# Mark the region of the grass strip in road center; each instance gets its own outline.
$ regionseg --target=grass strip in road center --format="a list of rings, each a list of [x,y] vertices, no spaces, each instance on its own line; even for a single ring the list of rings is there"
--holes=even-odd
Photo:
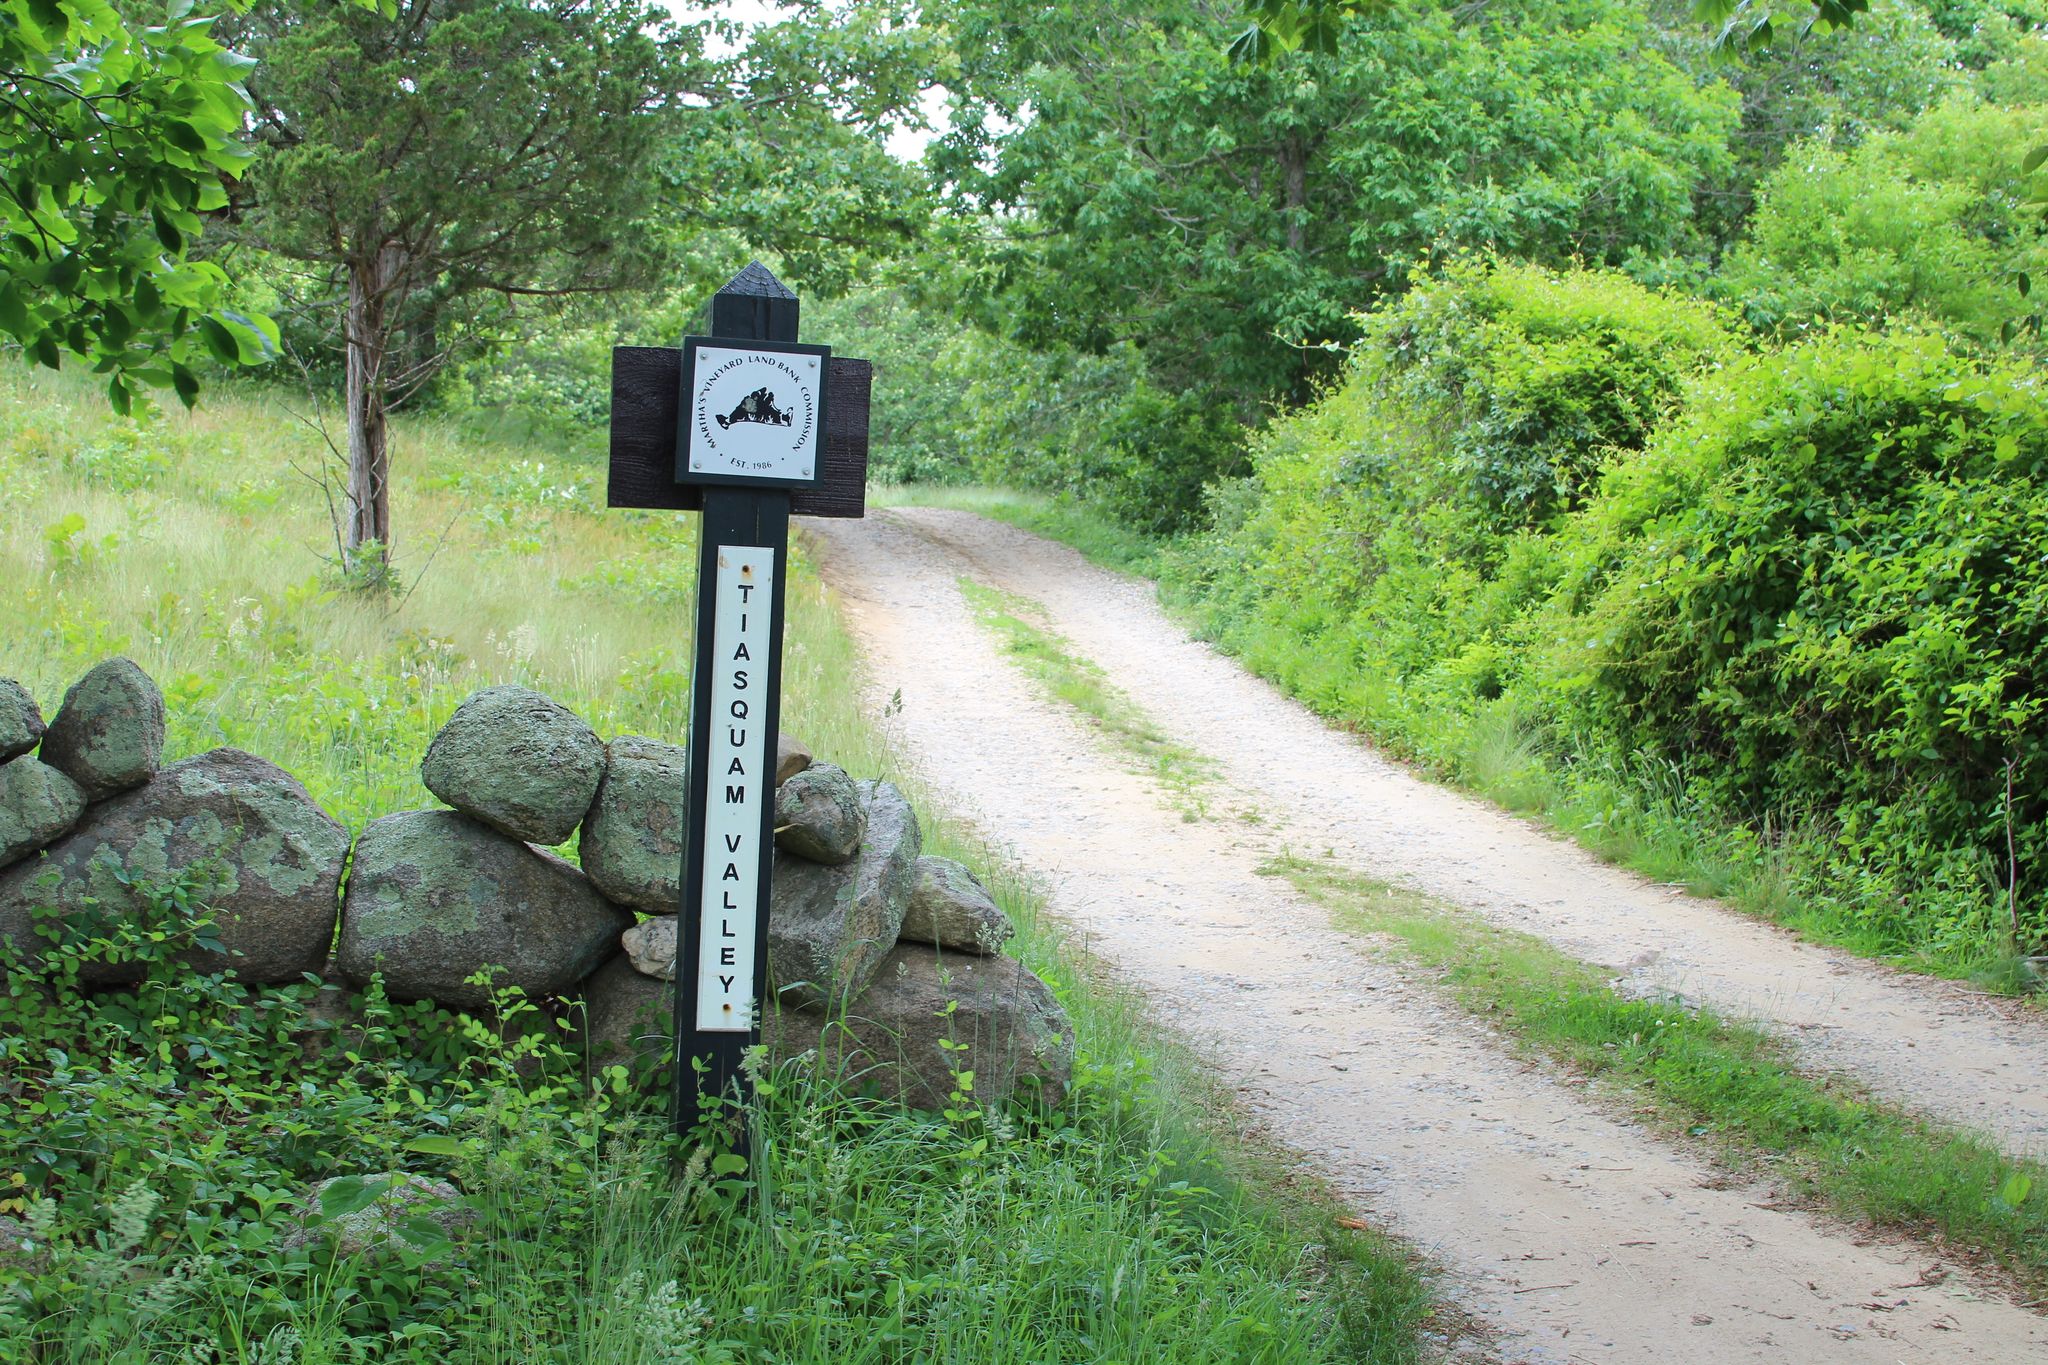
[[[1605,971],[1560,952],[1533,936],[1476,921],[1426,895],[1387,884],[1326,861],[1283,854],[1261,868],[1329,909],[1339,927],[1388,941],[1403,958],[1437,972],[1440,984],[1462,1008],[1512,1031],[1523,1044],[1583,1075],[1619,1085],[1648,1104],[1647,1117],[1674,1133],[1709,1141],[1732,1167],[1781,1180],[1795,1199],[1834,1214],[1943,1244],[1945,1250],[1984,1259],[2017,1281],[2029,1302],[2048,1296],[2048,1168],[2037,1162],[2009,1158],[1987,1143],[1871,1100],[1844,1082],[1801,1074],[1788,1046],[1761,1029],[1673,1002],[1633,999],[1612,990]]]
[[[1111,742],[1137,760],[1142,770],[1165,787],[1185,821],[1202,819],[1208,812],[1200,790],[1213,775],[1214,764],[1206,757],[1168,738],[1130,697],[1110,682],[1099,665],[1074,653],[1066,639],[1044,625],[1045,609],[1033,600],[962,577],[957,586],[979,622],[997,636],[1010,656],[1058,699],[1086,716]]]

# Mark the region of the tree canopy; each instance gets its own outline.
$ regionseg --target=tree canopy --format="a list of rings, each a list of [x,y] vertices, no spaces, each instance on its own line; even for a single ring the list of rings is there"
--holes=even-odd
[[[0,325],[36,362],[56,369],[67,352],[108,376],[108,396],[118,411],[127,411],[140,386],[172,387],[187,404],[199,393],[198,367],[206,357],[231,365],[260,360],[276,338],[267,321],[225,307],[226,275],[192,251],[205,217],[227,204],[224,182],[244,174],[252,155],[241,139],[249,104],[243,82],[253,63],[215,38],[216,17],[193,14],[191,0],[175,0],[162,24],[134,24],[108,0],[0,0],[0,162],[6,169],[0,203]]]

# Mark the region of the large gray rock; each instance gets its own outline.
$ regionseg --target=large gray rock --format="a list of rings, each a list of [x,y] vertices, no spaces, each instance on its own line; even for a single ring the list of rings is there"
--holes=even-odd
[[[172,764],[146,785],[91,808],[83,825],[48,849],[46,856],[0,870],[0,933],[31,954],[43,945],[32,931],[32,911],[40,905],[59,909],[75,921],[89,911],[116,921],[137,922],[151,911],[141,892],[181,876],[196,879],[202,901],[214,912],[213,936],[226,952],[192,948],[183,959],[202,971],[233,970],[241,980],[258,984],[290,981],[322,967],[333,936],[339,884],[348,848],[347,831],[316,804],[292,775],[243,751],[223,748]],[[83,975],[88,985],[128,984],[142,978],[137,963],[90,964]]]
[[[814,757],[811,750],[800,741],[785,733],[779,733],[776,772],[776,783],[778,787],[789,779],[810,766]]]
[[[830,764],[816,764],[792,776],[777,790],[774,816],[775,838],[778,847],[810,861],[836,865],[850,860],[859,849],[866,829],[866,811],[857,785],[842,769]]]
[[[84,794],[68,776],[32,757],[24,755],[0,765],[0,868],[15,862],[42,848],[72,828],[86,807]]]
[[[620,736],[609,744],[603,776],[584,822],[579,842],[580,861],[584,872],[609,899],[660,915],[678,912],[681,863],[687,830],[687,751],[682,747],[639,736]]]
[[[821,1072],[855,1088],[873,1088],[885,1097],[921,1109],[943,1108],[954,1090],[956,1073],[973,1071],[971,1094],[978,1101],[1003,1100],[1019,1090],[1055,1105],[1063,1099],[1072,1076],[1073,1034],[1070,1020],[1043,981],[1014,959],[954,957],[925,946],[901,945],[888,955],[868,991],[840,1016],[785,1009],[769,1014],[766,1031],[772,1054],[781,1058],[816,1049]],[[964,1051],[941,1046],[942,1042],[965,1044]]]
[[[520,686],[499,686],[481,690],[465,700],[431,743],[421,768],[424,784],[438,799],[516,839],[546,846],[567,840],[590,807],[604,771],[605,750],[594,731],[571,711],[538,692]]]
[[[621,1063],[644,1077],[666,1068],[673,1052],[672,1031],[674,983],[637,971],[628,955],[622,952],[598,970],[583,985],[585,1012],[581,1033],[592,1068]]]
[[[343,909],[338,961],[344,976],[360,985],[381,969],[388,994],[399,1000],[431,999],[451,1007],[477,1009],[491,1003],[491,990],[466,980],[484,966],[501,968],[495,982],[535,997],[567,993],[616,950],[620,934],[632,923],[631,915],[606,901],[576,868],[552,854],[509,839],[454,811],[419,811],[385,817],[370,824],[358,839]]]
[[[774,1061],[816,1051],[823,1074],[918,1108],[941,1108],[948,1102],[958,1071],[974,1071],[972,1093],[978,1100],[999,1101],[1021,1090],[1057,1105],[1071,1082],[1073,1035],[1070,1020],[1042,981],[1013,959],[948,958],[930,948],[904,945],[891,952],[866,996],[836,1020],[816,1011],[769,1007],[762,1034]],[[660,1085],[672,1054],[673,984],[637,971],[623,952],[585,982],[586,1012],[582,1034],[592,1066],[622,1063]],[[963,1053],[939,1046],[941,1039],[967,1045]]]
[[[899,935],[901,941],[928,943],[961,952],[993,957],[1015,933],[1015,926],[969,869],[952,859],[926,855],[918,860],[914,892]]]
[[[0,762],[5,762],[33,750],[40,741],[45,729],[39,708],[26,687],[13,678],[0,678]]]
[[[768,929],[770,987],[784,1004],[817,1008],[836,1008],[858,999],[895,943],[913,891],[922,838],[914,811],[893,784],[864,781],[858,785],[866,821],[866,836],[857,858],[838,867],[816,863],[777,850]]]
[[[165,711],[161,691],[141,668],[126,658],[112,658],[93,667],[69,689],[41,741],[40,758],[66,774],[82,789],[88,800],[97,801],[148,782],[160,765],[165,736]]]

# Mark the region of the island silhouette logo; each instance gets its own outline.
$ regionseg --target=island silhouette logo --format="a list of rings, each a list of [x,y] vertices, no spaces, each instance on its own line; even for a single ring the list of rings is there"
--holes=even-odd
[[[714,420],[723,431],[737,424],[750,422],[779,426],[790,426],[791,415],[777,405],[775,396],[769,387],[758,388],[741,400],[729,413],[715,415]]]

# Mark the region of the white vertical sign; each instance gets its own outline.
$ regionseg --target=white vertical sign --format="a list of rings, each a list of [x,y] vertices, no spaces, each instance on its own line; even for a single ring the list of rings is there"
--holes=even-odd
[[[764,804],[771,789],[765,731],[775,552],[769,547],[723,546],[718,553],[714,605],[712,704],[706,756],[705,839],[698,962],[696,1030],[746,1032],[753,1027],[756,929],[759,914]]]

